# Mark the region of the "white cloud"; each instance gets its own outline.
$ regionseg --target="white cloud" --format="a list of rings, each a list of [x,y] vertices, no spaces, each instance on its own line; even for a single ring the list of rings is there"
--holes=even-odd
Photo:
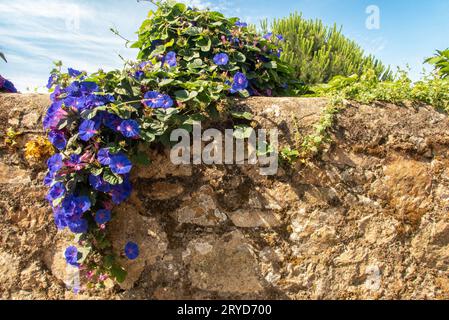
[[[120,49],[124,49],[124,41],[109,32],[106,20],[111,21],[115,13],[99,12],[96,2],[89,5],[74,1],[48,0],[17,0],[7,3],[0,3],[0,48],[7,56],[9,63],[2,66],[2,74],[12,80],[19,89],[24,92],[27,88],[45,85],[48,74],[54,60],[62,60],[65,65],[91,72],[95,71],[100,67],[107,70],[119,67],[123,64],[117,54]],[[134,51],[120,53],[125,56],[134,55]]]

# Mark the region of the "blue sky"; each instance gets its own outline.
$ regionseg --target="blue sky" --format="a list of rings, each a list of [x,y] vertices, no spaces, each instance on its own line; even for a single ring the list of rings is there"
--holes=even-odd
[[[62,60],[65,65],[91,72],[101,68],[106,70],[120,67],[122,63],[119,54],[125,58],[135,58],[136,52],[124,47],[124,41],[110,32],[109,27],[117,28],[125,37],[132,40],[136,37],[135,32],[152,6],[149,2],[129,0],[0,0],[0,51],[4,52],[9,60],[8,64],[0,62],[0,74],[13,81],[20,90],[33,89],[45,86],[53,60]],[[207,7],[221,11],[230,16],[237,16],[248,22],[257,23],[262,19],[280,18],[296,10],[302,12],[305,18],[320,18],[327,24],[337,23],[342,26],[344,34],[359,43],[367,53],[373,53],[385,63],[393,67],[410,65],[412,79],[418,79],[423,68],[422,61],[437,49],[449,48],[449,1],[444,0],[239,0],[184,0],[200,8]],[[380,29],[369,30],[365,23],[369,15],[365,9],[372,4],[380,9]]]

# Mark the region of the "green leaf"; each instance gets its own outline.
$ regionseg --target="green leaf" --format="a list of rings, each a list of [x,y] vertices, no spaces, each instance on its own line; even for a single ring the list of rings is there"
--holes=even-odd
[[[177,101],[184,102],[188,101],[194,98],[199,94],[197,93],[199,92],[195,91],[190,92],[186,90],[179,90],[175,92],[175,96]]]
[[[118,185],[123,183],[123,178],[119,175],[117,175],[113,173],[109,170],[105,170],[103,177],[104,180],[112,185]]]
[[[172,79],[168,78],[169,79],[165,79],[159,82],[158,86],[159,84],[159,88],[160,87],[166,86],[170,84],[174,81],[176,80]]]
[[[264,63],[264,67],[268,69],[276,69],[277,67],[277,62],[275,61],[269,61],[271,62]]]
[[[193,125],[195,121],[196,122],[200,122],[206,119],[207,118],[203,115],[198,113],[199,114],[195,114],[188,116],[188,117],[183,123],[183,124],[188,125]]]
[[[93,167],[90,169],[90,173],[95,176],[98,176],[102,174],[104,169],[103,167]]]
[[[236,125],[234,128],[234,132],[233,136],[237,139],[241,140],[244,139],[249,138],[254,131],[254,130],[252,127],[244,125]]]
[[[155,141],[156,139],[156,135],[154,133],[147,131],[141,131],[141,136],[147,143],[151,143]]]
[[[234,56],[235,60],[238,62],[242,63],[246,61],[246,57],[243,53],[239,52],[236,52]]]
[[[91,247],[79,247],[78,249],[78,253],[82,256],[78,259],[78,263],[83,264],[84,262],[87,258],[92,249]]]
[[[122,283],[125,281],[127,274],[127,273],[122,267],[117,264],[113,264],[110,270],[111,275],[113,276],[118,283]]]
[[[231,112],[232,117],[240,119],[253,120],[253,114],[252,114],[249,112]]]
[[[196,36],[201,34],[203,30],[202,28],[196,27],[190,27],[184,31],[184,33],[190,36]]]
[[[201,51],[206,52],[210,51],[212,43],[210,38],[206,38],[208,39],[202,39],[202,40],[198,42],[198,46],[200,47]]]

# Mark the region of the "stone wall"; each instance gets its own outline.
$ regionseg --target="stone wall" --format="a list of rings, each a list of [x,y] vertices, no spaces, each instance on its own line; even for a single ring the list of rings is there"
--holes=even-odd
[[[76,296],[64,288],[65,264],[61,253],[69,241],[67,234],[56,232],[50,211],[44,199],[46,190],[41,184],[45,168],[44,163],[29,162],[23,156],[24,143],[40,134],[40,118],[48,103],[46,95],[0,95],[0,130],[2,138],[10,127],[23,134],[16,138],[16,147],[1,146],[0,156],[0,297],[6,299],[75,299],[84,298],[133,299],[405,299],[447,299],[449,292],[449,125],[447,116],[425,106],[417,108],[387,104],[367,105],[350,104],[338,117],[333,133],[335,143],[321,159],[279,170],[278,176],[262,177],[255,166],[173,166],[164,150],[148,150],[153,165],[133,169],[135,191],[130,200],[116,210],[117,218],[111,223],[111,240],[116,248],[121,248],[131,235],[140,245],[142,253],[137,262],[126,264],[130,275],[121,287],[111,286],[101,291],[88,291]],[[280,128],[282,145],[292,140],[297,129],[301,135],[310,132],[327,102],[323,99],[279,98],[252,98],[237,103],[238,107],[250,109],[263,128]]]

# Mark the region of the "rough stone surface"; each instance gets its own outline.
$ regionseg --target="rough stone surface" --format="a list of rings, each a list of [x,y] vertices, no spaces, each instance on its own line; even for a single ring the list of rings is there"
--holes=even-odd
[[[153,164],[147,167],[136,167],[132,173],[134,192],[130,200],[115,210],[110,232],[114,249],[120,255],[127,240],[139,242],[142,256],[132,263],[122,260],[130,275],[122,287],[111,284],[105,290],[87,290],[76,296],[65,287],[66,267],[62,253],[71,240],[67,233],[58,233],[52,221],[51,211],[44,199],[46,191],[42,184],[46,162],[30,163],[24,158],[23,149],[26,142],[40,134],[41,117],[48,103],[46,95],[0,95],[0,130],[2,138],[9,127],[22,133],[12,148],[1,141],[0,158],[0,298],[7,299],[355,299],[447,299],[449,295],[449,118],[430,107],[408,107],[385,104],[366,105],[350,104],[338,117],[332,133],[334,142],[322,157],[304,164],[298,163],[294,168],[284,167],[273,177],[260,176],[258,166],[175,166],[170,163],[168,151],[147,150]],[[258,124],[264,128],[280,128],[280,145],[292,144],[295,138],[311,132],[327,102],[323,99],[253,98],[235,103],[235,108],[252,111]]]

